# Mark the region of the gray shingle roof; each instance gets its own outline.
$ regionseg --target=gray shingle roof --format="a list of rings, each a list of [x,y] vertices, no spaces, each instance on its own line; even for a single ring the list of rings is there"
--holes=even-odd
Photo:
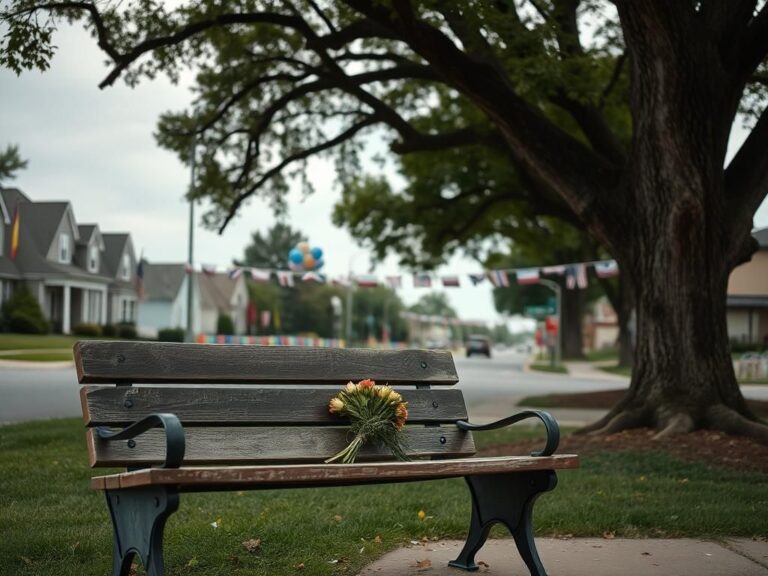
[[[10,258],[6,256],[0,256],[0,277],[7,277],[18,278],[20,273],[14,262]]]
[[[44,255],[48,253],[59,225],[66,213],[69,206],[69,202],[32,202],[19,205],[20,227],[30,231],[40,252]]]
[[[129,234],[125,233],[102,233],[102,239],[104,243],[105,249],[102,260],[103,273],[116,278],[120,269],[122,255],[129,238]]]
[[[145,300],[150,300],[173,301],[177,296],[186,273],[184,264],[152,264],[145,261],[143,266],[144,278],[143,283]]]
[[[229,311],[231,307],[230,303],[236,286],[237,281],[229,278],[227,274],[214,274],[198,273],[197,277],[201,300],[202,307],[207,308],[212,308],[221,311]]]
[[[20,203],[29,203],[30,199],[18,189],[14,188],[0,188],[0,195],[9,214],[9,218],[13,219],[16,207]]]
[[[80,237],[79,244],[87,244],[89,243],[94,232],[97,228],[97,225],[93,224],[79,224],[78,229]]]

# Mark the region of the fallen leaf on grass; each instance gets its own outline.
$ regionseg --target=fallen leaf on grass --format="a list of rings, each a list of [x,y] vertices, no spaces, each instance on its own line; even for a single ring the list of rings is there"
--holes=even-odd
[[[218,518],[213,522],[212,521],[211,526],[215,529],[220,528],[222,524],[222,518]]]
[[[377,544],[381,544],[382,542],[382,540],[380,536],[378,535],[376,535],[373,541],[373,542]]]
[[[337,522],[341,522],[343,519],[344,518],[340,515],[336,515],[335,514],[334,519]]]
[[[605,531],[604,533],[603,531],[602,537],[605,539],[614,539],[615,537],[615,533],[611,531]]]
[[[304,563],[299,563],[295,565],[294,568],[299,571],[304,570],[305,566]]]
[[[199,563],[196,557],[193,556],[188,562],[187,565],[187,567],[193,568],[197,566]]]
[[[249,539],[242,542],[243,547],[250,553],[256,552],[260,547],[261,543],[261,539],[257,538],[255,539]]]

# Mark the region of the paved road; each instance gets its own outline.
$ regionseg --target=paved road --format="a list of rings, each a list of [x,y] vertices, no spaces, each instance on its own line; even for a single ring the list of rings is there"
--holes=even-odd
[[[457,355],[455,360],[460,379],[459,386],[464,392],[472,420],[496,418],[513,413],[517,402],[525,396],[555,393],[580,392],[624,388],[628,386],[628,379],[608,376],[590,378],[524,371],[526,356],[511,352],[495,353],[491,360],[481,357],[466,358]],[[6,423],[57,417],[80,416],[80,405],[74,367],[53,367],[0,367],[0,423]],[[768,386],[746,386],[742,388],[747,397],[768,400]]]

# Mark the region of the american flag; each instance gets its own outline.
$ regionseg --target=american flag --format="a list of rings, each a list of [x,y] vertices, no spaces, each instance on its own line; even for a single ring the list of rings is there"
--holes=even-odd
[[[481,283],[486,279],[486,274],[484,273],[480,273],[476,274],[469,274],[470,281],[472,282],[473,286],[476,286]]]
[[[576,288],[583,289],[587,288],[588,284],[586,268],[585,264],[582,263],[578,264],[570,265],[566,267],[566,287],[569,289],[574,289]]]
[[[598,277],[603,278],[608,278],[617,276],[619,273],[619,268],[617,262],[614,260],[605,261],[599,262],[594,263],[594,268],[596,273]]]
[[[324,283],[325,281],[324,277],[318,273],[310,271],[306,273],[302,276],[302,282],[309,283]]]
[[[562,275],[566,272],[566,265],[554,265],[552,266],[541,267],[541,273],[545,274]]]
[[[358,287],[370,288],[377,287],[379,283],[378,278],[374,275],[362,275],[360,276],[356,276],[354,280]]]
[[[460,287],[460,280],[458,276],[443,276],[441,279],[443,287]]]
[[[385,279],[388,286],[393,289],[397,289],[401,288],[402,282],[402,277],[399,275],[395,276],[387,276]]]
[[[228,271],[228,277],[231,279],[238,279],[242,274],[242,268],[233,268]]]
[[[493,270],[489,272],[489,278],[492,283],[496,287],[509,287],[509,279],[506,271],[502,270]]]
[[[516,271],[516,275],[518,284],[523,285],[534,284],[538,283],[540,277],[538,268],[529,268],[525,269],[520,269]]]
[[[252,268],[250,272],[252,279],[256,282],[260,282],[262,283],[269,282],[271,275],[270,271],[268,270]]]
[[[294,276],[293,272],[287,271],[277,271],[277,275],[280,286],[285,287],[294,287]]]
[[[430,288],[432,283],[430,275],[425,273],[418,273],[413,275],[413,283],[414,287]]]

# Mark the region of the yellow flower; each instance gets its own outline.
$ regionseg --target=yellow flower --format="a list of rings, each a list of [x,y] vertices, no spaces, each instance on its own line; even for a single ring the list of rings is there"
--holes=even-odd
[[[329,403],[329,411],[332,413],[341,412],[345,406],[343,401],[336,397],[333,397]]]
[[[424,521],[426,517],[426,514],[424,510],[419,510],[417,514],[419,520]]]
[[[390,387],[386,386],[376,386],[376,392],[377,396],[378,396],[384,400],[386,400],[391,397],[391,393],[393,392]]]
[[[398,403],[402,401],[402,396],[397,392],[391,389],[390,388],[391,392],[389,396],[389,401],[393,403]]]
[[[350,394],[355,392],[357,389],[355,385],[355,384],[350,381],[351,382],[348,382],[345,388],[345,391]]]

